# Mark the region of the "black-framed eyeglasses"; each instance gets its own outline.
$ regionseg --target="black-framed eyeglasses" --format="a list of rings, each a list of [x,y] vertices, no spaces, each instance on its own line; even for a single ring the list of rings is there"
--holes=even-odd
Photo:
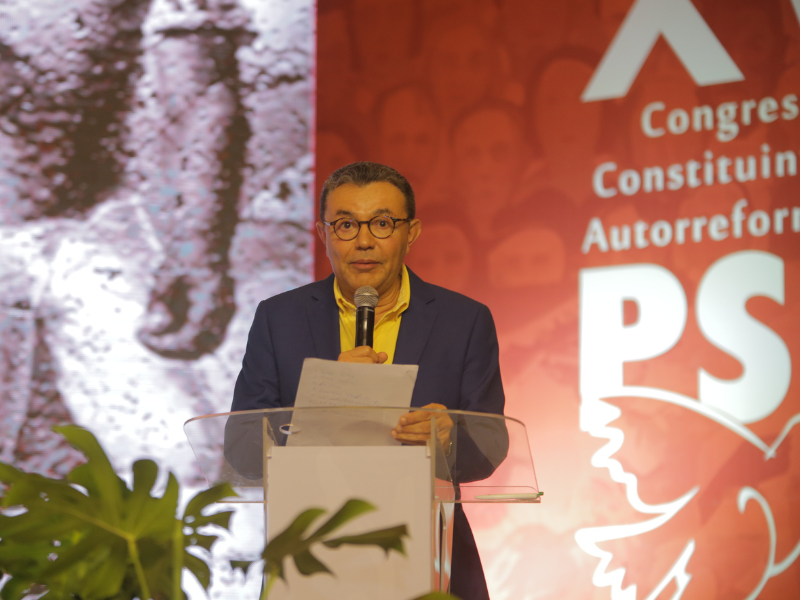
[[[369,230],[372,235],[379,239],[385,239],[392,235],[397,223],[410,221],[410,218],[396,218],[385,215],[378,215],[367,221],[359,221],[350,217],[344,217],[330,222],[322,221],[323,223],[332,227],[335,234],[343,241],[350,241],[356,238],[360,231],[362,225],[367,224]]]

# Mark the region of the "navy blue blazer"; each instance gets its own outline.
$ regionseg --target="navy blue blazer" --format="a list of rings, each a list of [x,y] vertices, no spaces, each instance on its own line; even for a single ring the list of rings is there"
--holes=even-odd
[[[498,344],[494,322],[488,307],[458,293],[424,282],[409,269],[410,303],[402,317],[393,362],[397,364],[418,364],[419,369],[411,404],[415,408],[436,402],[452,409],[503,414],[504,396],[500,373]],[[242,367],[235,386],[232,411],[293,406],[304,359],[309,357],[336,360],[340,352],[338,308],[334,296],[334,280],[332,276],[265,300],[259,304],[249,335]],[[466,517],[458,504],[455,512],[451,592],[465,600],[489,600],[478,552]]]

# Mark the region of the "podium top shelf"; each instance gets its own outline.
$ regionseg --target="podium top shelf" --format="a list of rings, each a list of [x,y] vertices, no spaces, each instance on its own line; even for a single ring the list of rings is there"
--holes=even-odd
[[[347,406],[343,407],[265,409],[206,415],[190,419],[184,424],[184,429],[209,485],[224,482],[230,483],[242,501],[263,502],[263,457],[270,457],[272,447],[392,446],[426,445],[434,464],[438,499],[452,502],[492,502],[539,503],[543,494],[538,488],[525,425],[517,419],[493,414],[451,410]],[[411,419],[420,419],[421,429],[437,431],[437,435],[413,444],[398,442],[391,434],[403,416],[409,419],[408,413],[415,413]]]

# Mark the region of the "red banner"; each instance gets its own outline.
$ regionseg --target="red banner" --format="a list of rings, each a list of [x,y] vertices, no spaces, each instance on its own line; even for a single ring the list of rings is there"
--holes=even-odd
[[[800,359],[800,185],[797,174],[800,145],[800,6],[797,0],[620,0],[419,2],[357,0],[319,3],[317,185],[336,167],[361,158],[390,164],[408,176],[417,193],[423,231],[407,262],[424,279],[488,303],[498,324],[508,414],[526,421],[545,502],[540,506],[472,507],[471,514],[493,598],[787,598],[800,596],[800,439],[800,389],[792,364]],[[326,258],[317,248],[317,276],[330,272]]]

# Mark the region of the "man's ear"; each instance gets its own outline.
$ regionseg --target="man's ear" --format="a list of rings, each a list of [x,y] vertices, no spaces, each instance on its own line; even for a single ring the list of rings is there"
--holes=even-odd
[[[325,226],[323,222],[317,221],[315,225],[316,226],[316,230],[320,239],[327,248],[327,241],[325,231]]]
[[[408,249],[410,249],[413,243],[414,243],[421,233],[422,227],[420,219],[413,219],[409,224]]]

